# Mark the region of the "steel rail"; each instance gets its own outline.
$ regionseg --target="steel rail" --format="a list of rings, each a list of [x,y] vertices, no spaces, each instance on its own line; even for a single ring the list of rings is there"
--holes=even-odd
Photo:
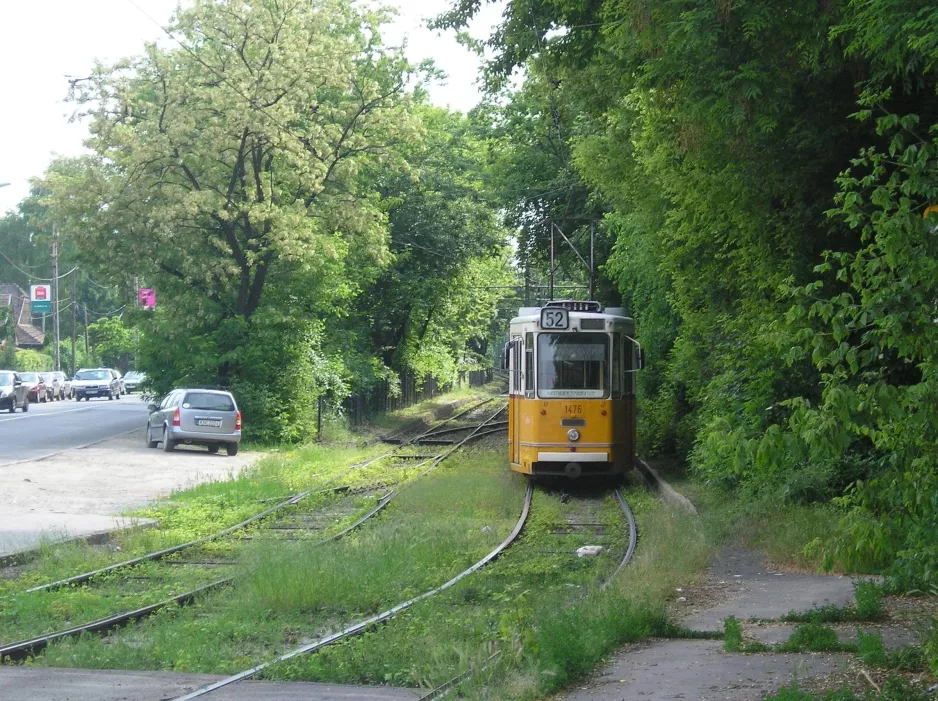
[[[131,611],[119,613],[66,629],[25,640],[10,643],[0,648],[0,662],[6,658],[17,661],[36,653],[54,641],[86,632],[98,632],[110,629],[124,623],[140,619],[172,604],[184,605],[203,593],[229,585],[234,581],[234,577],[227,577],[162,601]],[[399,489],[386,495],[379,500],[379,506],[368,513],[340,532],[314,544],[321,545],[337,540],[357,528],[387,506],[394,497],[415,481],[426,474],[453,453],[460,446],[458,445],[434,459],[433,465]],[[229,534],[244,525],[240,524],[203,539],[202,542]],[[475,427],[478,431],[502,411],[504,407]],[[344,492],[355,491],[345,487],[323,490],[317,493],[342,491]],[[249,521],[258,519],[277,508],[277,506],[253,517]],[[300,500],[306,494],[301,494],[288,501]],[[176,550],[186,547],[192,543],[176,546]],[[460,445],[471,438],[467,437]],[[117,567],[112,566],[101,571]]]
[[[629,543],[623,558],[614,572],[601,583],[601,588],[606,588],[627,565],[628,565],[632,558],[637,544],[637,527],[634,515],[629,505],[621,488],[616,488],[615,495],[618,503],[626,518],[629,529]]]
[[[438,436],[467,430],[473,427],[471,426],[464,426],[460,427],[455,427],[433,431],[423,434],[417,438],[414,439],[413,442],[419,442],[426,439],[433,438]],[[495,422],[494,423],[506,425],[509,423],[506,419],[505,421]]]
[[[345,529],[321,542],[326,543],[339,539],[386,508],[394,498],[418,480],[423,477],[436,467],[454,452],[466,443],[476,437],[478,432],[497,416],[504,411],[506,407],[500,407],[497,411],[475,427],[470,434],[433,459],[420,463],[413,467],[421,467],[429,463],[429,467],[409,480],[398,489],[394,490],[381,499],[375,507]]]
[[[127,612],[123,612],[88,623],[30,639],[0,646],[0,660],[21,661],[36,653],[57,640],[87,632],[95,632],[108,630],[119,625],[145,617],[172,604],[185,605],[199,595],[207,591],[213,590],[230,583],[233,578],[225,578],[175,596],[168,599]]]
[[[283,654],[270,661],[258,665],[174,699],[171,701],[188,701],[208,694],[216,690],[249,678],[274,665],[301,655],[312,653],[341,640],[361,633],[375,625],[391,619],[421,601],[447,590],[463,579],[479,570],[495,559],[518,538],[526,522],[530,509],[534,486],[528,483],[521,515],[513,529],[506,539],[483,558],[445,583],[380,613],[312,643],[305,645]]]
[[[168,548],[146,554],[101,568],[23,590],[25,594],[53,590],[64,587],[83,584],[96,577],[116,570],[150,561],[163,559],[167,556],[188,548],[206,544],[235,532],[288,506],[294,505],[311,494],[346,491],[349,487],[339,487],[319,490],[307,490],[286,498],[277,504],[230,527],[218,532]],[[334,482],[356,469],[360,469],[392,454],[397,450],[393,450],[352,466],[347,470],[330,479],[325,483]],[[427,431],[431,431],[479,407],[491,402],[495,398],[489,398],[476,403],[439,423]],[[426,432],[403,444],[406,445],[423,436]]]
[[[120,569],[151,561],[158,560],[185,549],[205,544],[231,534],[288,506],[294,505],[311,494],[332,493],[347,491],[349,487],[343,486],[319,490],[306,490],[240,522],[221,531],[191,541],[133,558],[98,569],[27,589],[22,592],[27,594],[36,592],[53,590],[64,587],[85,583],[95,577]]]
[[[612,582],[622,569],[628,565],[634,553],[637,542],[637,529],[634,516],[621,488],[616,488],[615,493],[616,498],[626,518],[629,528],[629,543],[623,558],[615,571],[601,582],[600,589],[604,589]],[[486,670],[492,661],[500,656],[501,652],[497,651],[486,659],[482,666],[477,669],[470,669],[463,673],[456,676],[420,697],[417,701],[433,701],[447,697],[460,686],[478,673]]]
[[[427,428],[424,432],[419,434],[415,437],[401,441],[400,445],[406,445],[415,441],[431,432],[436,430],[450,422],[465,415],[478,408],[493,401],[494,397],[481,400],[442,420]],[[407,431],[406,427],[399,431],[384,438],[384,441],[399,440],[396,436]]]

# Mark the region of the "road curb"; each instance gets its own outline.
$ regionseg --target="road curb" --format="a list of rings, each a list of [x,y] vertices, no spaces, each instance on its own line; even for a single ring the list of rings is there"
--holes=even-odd
[[[636,465],[640,473],[645,479],[659,494],[662,500],[674,508],[684,511],[695,516],[699,516],[697,509],[690,500],[675,490],[662,478],[658,472],[642,459],[638,459]]]
[[[159,524],[157,520],[150,523],[137,523],[115,528],[105,529],[84,535],[51,540],[41,545],[10,553],[0,556],[0,568],[22,565],[26,564],[38,558],[46,548],[82,543],[89,545],[99,545],[109,542],[114,534],[153,528]]]

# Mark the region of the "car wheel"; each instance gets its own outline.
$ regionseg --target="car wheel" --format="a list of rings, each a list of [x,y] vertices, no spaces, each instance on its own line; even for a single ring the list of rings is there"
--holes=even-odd
[[[219,446],[217,445],[210,445],[206,447],[208,448],[207,449],[210,454],[217,454],[219,451]]]
[[[172,452],[175,448],[177,442],[167,437],[167,430],[164,426],[163,439],[163,452]]]
[[[151,449],[155,449],[158,445],[158,441],[151,440],[150,426],[147,424],[146,431],[146,436],[145,440],[147,448]]]
[[[226,445],[226,451],[228,456],[237,456],[239,448],[239,443],[230,443]]]

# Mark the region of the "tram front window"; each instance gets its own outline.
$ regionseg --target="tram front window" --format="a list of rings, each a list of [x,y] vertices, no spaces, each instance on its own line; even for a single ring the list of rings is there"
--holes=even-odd
[[[562,334],[540,333],[537,338],[537,356],[538,396],[542,398],[603,398],[609,395],[609,374],[608,370],[609,336],[601,333],[566,333]]]

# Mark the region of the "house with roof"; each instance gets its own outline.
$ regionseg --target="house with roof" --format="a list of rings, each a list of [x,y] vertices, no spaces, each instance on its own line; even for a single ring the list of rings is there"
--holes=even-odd
[[[19,285],[8,283],[0,283],[0,308],[8,308],[12,311],[12,315],[15,322],[15,343],[18,348],[25,349],[41,349],[44,343],[44,334],[41,329],[33,325],[28,294]]]

